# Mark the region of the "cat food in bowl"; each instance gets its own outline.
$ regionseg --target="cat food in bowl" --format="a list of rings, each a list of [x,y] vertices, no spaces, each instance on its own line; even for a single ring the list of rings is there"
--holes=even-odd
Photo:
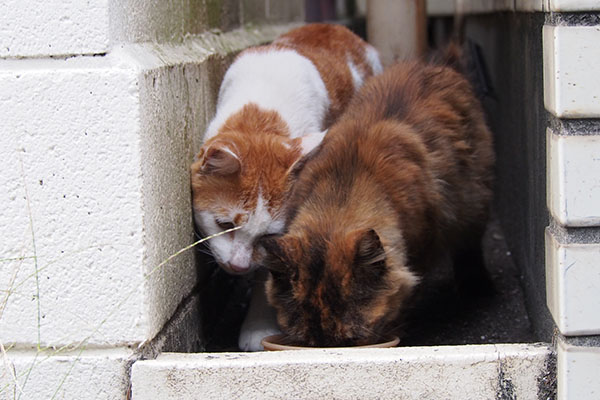
[[[324,347],[311,347],[298,345],[293,343],[283,333],[264,337],[261,342],[265,350],[271,351],[290,350],[313,349]],[[397,336],[392,336],[383,339],[379,342],[365,345],[352,346],[352,348],[388,348],[397,346],[400,340]]]

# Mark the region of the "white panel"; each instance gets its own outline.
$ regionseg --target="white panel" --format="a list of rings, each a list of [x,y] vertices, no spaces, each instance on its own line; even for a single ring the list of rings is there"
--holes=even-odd
[[[600,135],[570,136],[557,135],[548,130],[547,150],[548,154],[547,167],[548,178],[547,193],[548,208],[555,219],[562,225],[575,227],[592,226],[600,226]]]
[[[600,81],[597,77],[597,68],[600,63],[600,54],[597,45],[600,41],[600,26],[550,26],[546,25],[543,29],[544,65],[544,99],[546,108],[559,118],[577,118],[600,117]]]
[[[575,335],[593,335],[600,334],[600,280],[600,244],[561,244],[548,229],[546,235],[546,288],[547,304],[557,326],[561,333],[568,336]]]
[[[557,400],[596,400],[600,398],[600,347],[591,347],[575,346],[567,343],[563,340],[559,338],[557,349],[557,372],[558,392]]]

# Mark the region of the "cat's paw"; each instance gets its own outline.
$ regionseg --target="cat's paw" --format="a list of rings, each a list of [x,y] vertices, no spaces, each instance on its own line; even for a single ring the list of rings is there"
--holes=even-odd
[[[267,336],[281,333],[278,328],[270,327],[263,327],[256,329],[243,329],[240,333],[238,344],[240,350],[245,351],[260,351],[264,350],[264,349],[261,343],[262,339]]]

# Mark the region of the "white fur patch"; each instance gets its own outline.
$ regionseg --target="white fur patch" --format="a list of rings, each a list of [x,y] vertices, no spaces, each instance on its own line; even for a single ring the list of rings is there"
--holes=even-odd
[[[274,49],[270,51],[245,53],[236,60],[227,71],[220,89],[217,112],[206,133],[205,140],[215,136],[219,129],[228,118],[247,104],[254,103],[266,110],[275,110],[289,126],[292,138],[303,136],[308,132],[320,131],[325,116],[330,104],[329,96],[324,83],[316,67],[306,58],[291,50]]]
[[[367,45],[365,51],[365,58],[368,64],[372,69],[373,75],[377,75],[383,72],[383,67],[381,63],[378,51],[371,45]]]
[[[356,65],[355,65],[349,58],[347,63],[351,73],[354,85],[354,89],[356,90],[361,87],[364,79],[363,74],[361,74]]]

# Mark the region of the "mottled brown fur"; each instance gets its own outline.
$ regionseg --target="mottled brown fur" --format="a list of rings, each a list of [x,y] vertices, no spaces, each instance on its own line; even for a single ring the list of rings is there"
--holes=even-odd
[[[466,265],[467,255],[480,256],[478,248],[492,194],[492,169],[494,158],[491,135],[485,124],[482,110],[469,84],[459,73],[448,67],[418,63],[398,64],[366,83],[316,150],[298,167],[297,180],[290,195],[286,234],[280,237],[266,237],[262,242],[268,254],[267,265],[272,274],[267,286],[268,301],[277,309],[280,327],[300,343],[321,346],[357,344],[375,340],[388,331],[391,323],[396,320],[419,280],[435,260],[446,253],[455,258],[457,275],[478,284],[477,280],[486,278],[479,265]]]

